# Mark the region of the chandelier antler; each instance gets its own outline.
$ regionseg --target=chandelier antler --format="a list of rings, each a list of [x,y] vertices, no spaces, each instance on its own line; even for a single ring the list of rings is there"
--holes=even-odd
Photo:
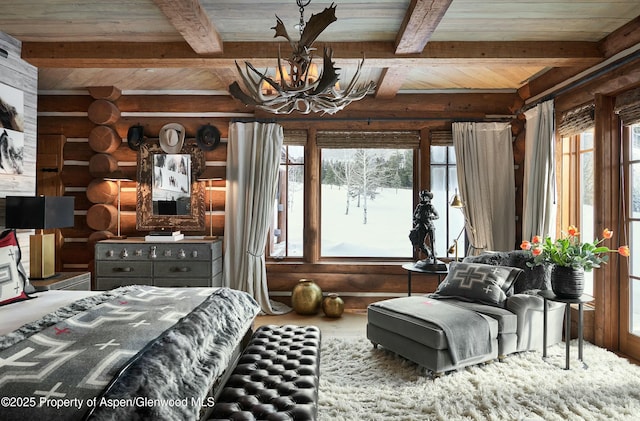
[[[276,114],[286,114],[296,111],[306,114],[313,112],[335,114],[352,102],[363,98],[376,88],[373,81],[363,84],[358,84],[360,74],[364,59],[359,62],[356,72],[347,87],[341,91],[337,86],[340,69],[335,67],[332,49],[324,47],[321,75],[317,76],[313,62],[312,45],[320,34],[332,23],[336,21],[335,11],[336,7],[333,3],[319,14],[313,14],[305,25],[303,17],[304,7],[310,3],[297,0],[301,15],[300,20],[300,40],[296,42],[290,38],[284,25],[280,18],[276,16],[275,37],[285,37],[293,49],[291,56],[283,61],[279,51],[274,78],[268,75],[268,69],[263,74],[247,61],[243,70],[236,61],[236,67],[248,92],[243,91],[237,81],[229,85],[229,93],[247,105],[251,105]]]

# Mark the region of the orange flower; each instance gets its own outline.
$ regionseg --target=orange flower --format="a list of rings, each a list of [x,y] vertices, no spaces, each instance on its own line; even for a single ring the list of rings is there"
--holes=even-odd
[[[568,228],[567,233],[571,236],[575,236],[579,235],[578,229],[575,226],[571,225]]]
[[[533,256],[537,256],[541,254],[542,252],[542,248],[538,247],[534,248],[533,247],[532,252]]]
[[[530,250],[532,246],[532,245],[529,241],[525,240],[521,242],[520,248],[523,250]]]
[[[532,239],[532,243],[537,244],[541,243],[542,242],[542,238],[538,235],[535,235]]]
[[[603,237],[604,239],[608,239],[612,238],[613,234],[613,231],[612,231],[607,228],[606,227],[603,231]]]
[[[618,249],[618,253],[621,255],[625,257],[629,257],[630,255],[630,251],[629,247],[625,245],[626,246],[620,246]]]

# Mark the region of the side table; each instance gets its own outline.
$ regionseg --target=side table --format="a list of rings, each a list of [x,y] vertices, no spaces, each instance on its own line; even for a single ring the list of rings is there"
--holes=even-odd
[[[42,280],[32,280],[30,282],[37,291],[46,291],[51,289],[62,290],[72,290],[91,291],[91,272],[59,272],[56,276]]]
[[[435,270],[418,267],[415,266],[415,263],[407,263],[402,265],[402,268],[406,270],[408,278],[407,280],[408,290],[408,296],[411,296],[411,291],[412,273],[426,274],[431,275],[437,275],[439,284],[442,280],[442,275],[446,276],[449,272],[446,270]]]
[[[570,369],[570,350],[571,328],[571,304],[578,304],[579,319],[578,320],[578,358],[582,363],[584,368],[588,368],[583,359],[583,305],[594,300],[592,296],[584,294],[578,298],[561,298],[556,296],[552,290],[542,290],[537,293],[544,299],[543,324],[543,359],[547,358],[547,323],[548,301],[552,301],[566,304],[565,305],[564,332],[565,340],[565,353],[566,359],[565,370]]]

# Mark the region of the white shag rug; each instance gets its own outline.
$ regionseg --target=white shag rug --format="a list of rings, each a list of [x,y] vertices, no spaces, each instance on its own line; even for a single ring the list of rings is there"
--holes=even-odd
[[[376,350],[365,338],[324,338],[322,342],[319,399],[319,421],[390,420],[525,420],[529,421],[572,420],[640,420],[640,366],[634,365],[613,353],[585,342],[584,347],[584,359],[588,366],[585,370],[577,359],[577,341],[571,343],[571,370],[564,370],[565,362],[564,343],[549,347],[547,360],[543,361],[540,352],[527,352],[511,355],[502,362],[495,362],[471,367],[434,379],[420,367],[380,347]]]

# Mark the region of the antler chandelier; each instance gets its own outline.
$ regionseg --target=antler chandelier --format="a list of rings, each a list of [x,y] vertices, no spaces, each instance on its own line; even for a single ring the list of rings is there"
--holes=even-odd
[[[244,93],[237,81],[228,86],[230,94],[247,105],[252,105],[275,114],[286,114],[296,111],[305,114],[316,112],[335,114],[353,101],[360,100],[375,89],[375,83],[371,81],[365,84],[357,84],[364,59],[360,60],[355,74],[345,89],[341,91],[338,85],[339,75],[332,59],[333,51],[329,48],[324,48],[322,69],[319,78],[316,64],[312,62],[313,57],[312,52],[316,49],[311,47],[315,40],[326,27],[337,20],[333,3],[319,14],[313,14],[306,24],[304,20],[304,9],[311,1],[296,0],[300,13],[300,22],[297,26],[300,32],[300,39],[297,43],[290,38],[282,21],[276,15],[275,37],[282,36],[288,40],[292,48],[291,58],[283,60],[279,52],[274,77],[268,76],[268,69],[263,73],[246,61],[244,71],[236,61],[236,66],[248,93]]]

